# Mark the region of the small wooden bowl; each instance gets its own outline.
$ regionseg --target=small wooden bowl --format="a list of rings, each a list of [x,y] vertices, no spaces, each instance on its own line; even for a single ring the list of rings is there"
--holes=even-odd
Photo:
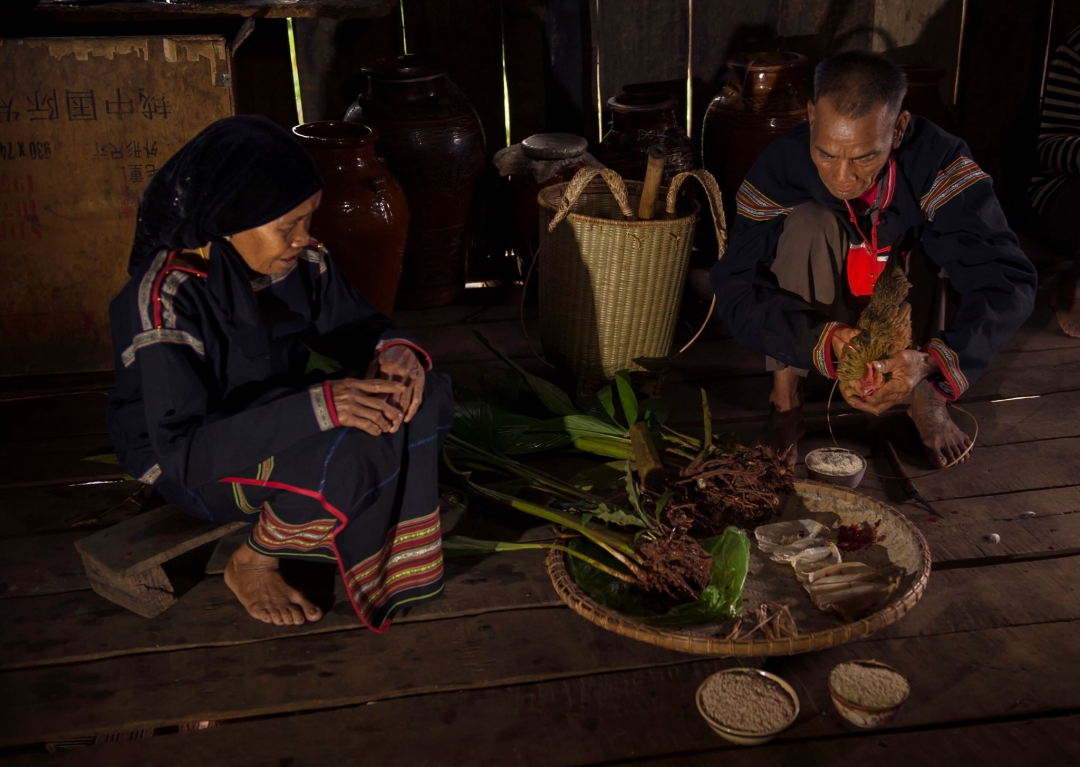
[[[894,705],[885,707],[870,707],[858,705],[843,698],[833,689],[830,672],[829,683],[830,696],[837,711],[846,720],[859,728],[872,728],[877,727],[893,719],[897,712],[910,694],[910,687],[907,695]],[[873,660],[856,660],[843,662],[866,666],[874,666],[886,669],[903,677],[902,673],[892,666]]]
[[[797,719],[800,709],[800,704],[797,692],[785,681],[774,674],[757,669],[743,668],[733,668],[720,671],[707,677],[698,688],[696,695],[696,704],[699,712],[713,731],[732,743],[749,746],[760,745],[769,741],[792,724]],[[734,729],[723,724],[710,715],[704,705],[703,694],[706,685],[715,676],[721,674],[754,674],[765,677],[779,685],[790,697],[793,704],[793,712],[790,718],[784,725],[773,731],[767,732],[751,732]]]
[[[815,449],[807,454],[804,460],[809,478],[818,481],[853,489],[859,485],[867,469],[867,460],[857,453],[842,448],[832,447]],[[853,474],[845,475],[829,474],[814,470],[811,465],[811,457],[823,455],[828,453],[840,453],[852,456],[858,459],[862,468]]]

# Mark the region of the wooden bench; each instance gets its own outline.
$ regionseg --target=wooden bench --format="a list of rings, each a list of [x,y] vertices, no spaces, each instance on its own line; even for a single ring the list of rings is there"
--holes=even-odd
[[[92,587],[96,593],[146,618],[153,618],[172,606],[178,598],[163,564],[206,543],[216,540],[245,525],[241,522],[218,524],[189,517],[170,504],[142,514],[108,528],[75,543]]]

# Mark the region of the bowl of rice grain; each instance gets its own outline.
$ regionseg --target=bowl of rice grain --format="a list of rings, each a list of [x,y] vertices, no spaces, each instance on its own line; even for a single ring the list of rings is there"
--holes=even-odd
[[[740,745],[759,745],[769,741],[795,721],[800,709],[798,696],[793,688],[778,676],[761,670],[746,668],[731,668],[712,674],[699,686],[696,696],[697,708],[712,730],[727,740]]]
[[[867,469],[867,461],[860,455],[852,451],[836,447],[831,448],[820,448],[809,452],[805,457],[807,473],[810,479],[854,489],[859,485]]]
[[[910,693],[908,681],[898,670],[886,664],[871,660],[857,660],[838,664],[831,672],[828,680],[831,698],[838,712],[847,721],[861,728],[870,728],[880,726],[893,718]]]

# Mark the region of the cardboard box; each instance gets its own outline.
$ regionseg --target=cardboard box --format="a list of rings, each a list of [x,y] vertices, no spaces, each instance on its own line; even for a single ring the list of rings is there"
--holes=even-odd
[[[157,168],[206,125],[234,112],[231,70],[225,39],[217,36],[168,37],[0,39],[0,376],[106,370],[113,367],[107,305],[128,279],[126,269],[133,237],[138,198]]]

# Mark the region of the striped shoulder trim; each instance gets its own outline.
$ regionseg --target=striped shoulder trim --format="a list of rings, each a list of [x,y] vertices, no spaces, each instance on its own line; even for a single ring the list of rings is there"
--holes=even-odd
[[[161,476],[162,472],[159,464],[156,463],[148,469],[136,480],[139,482],[146,485],[153,485],[156,480]]]
[[[188,346],[200,357],[205,356],[205,347],[203,342],[188,332],[175,329],[154,329],[140,333],[135,336],[131,345],[121,353],[121,359],[124,366],[129,367],[135,362],[136,352],[143,348],[162,343],[178,344]]]
[[[780,206],[758,190],[748,181],[744,180],[736,195],[737,210],[738,214],[755,221],[762,221],[790,214],[792,209]]]
[[[327,261],[328,252],[323,244],[315,240],[311,240],[308,247],[300,253],[300,258],[318,266],[318,275],[322,275],[328,270]]]
[[[960,367],[958,355],[941,340],[935,338],[930,341],[924,349],[936,362],[940,372],[940,376],[929,381],[932,387],[949,401],[956,401],[969,387],[969,382]]]
[[[928,220],[932,221],[938,209],[958,195],[966,189],[979,181],[990,178],[974,161],[967,157],[960,157],[943,170],[939,171],[930,188],[923,196],[920,201],[920,206]]]
[[[262,275],[251,280],[252,289],[257,292],[288,277],[297,268],[295,263],[286,270],[278,274],[270,275]]]

